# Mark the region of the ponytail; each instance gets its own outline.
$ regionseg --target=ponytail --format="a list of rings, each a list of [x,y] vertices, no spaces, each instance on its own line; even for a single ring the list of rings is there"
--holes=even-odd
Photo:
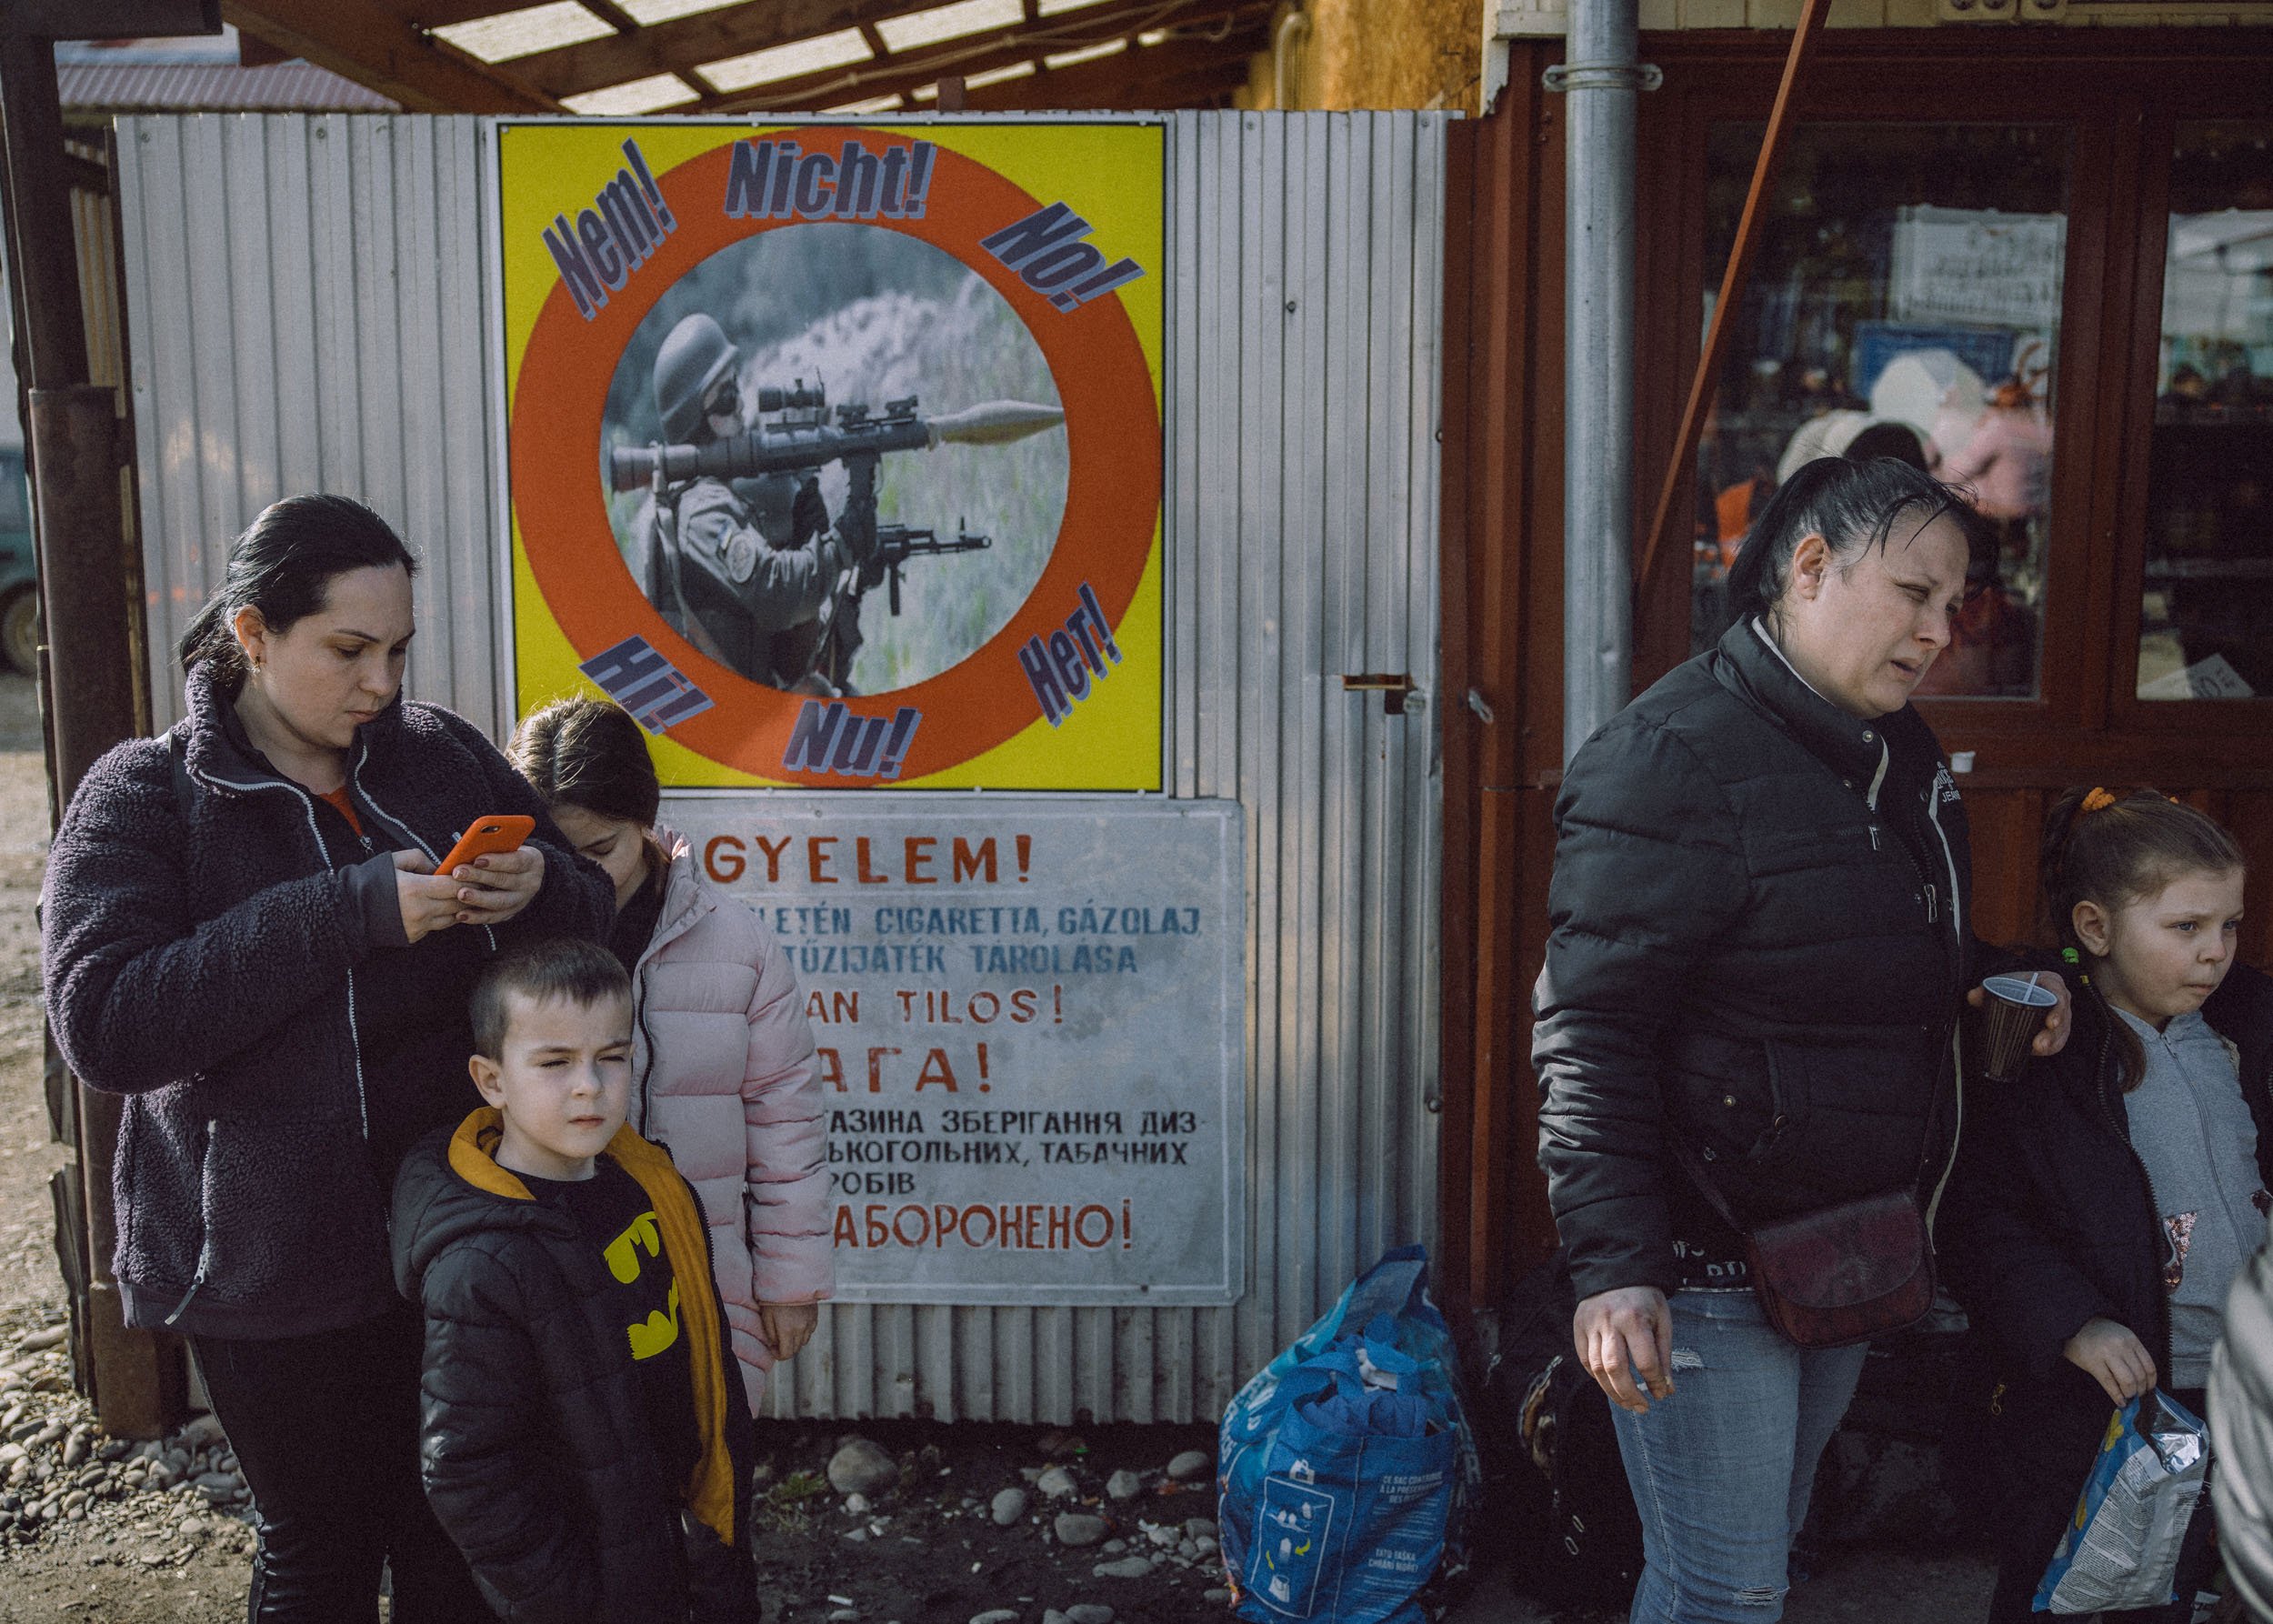
[[[2229,833],[2208,816],[2147,787],[2110,788],[2078,786],[2058,796],[2048,811],[2040,842],[2039,878],[2048,916],[2063,948],[2080,963],[2088,950],[2075,931],[2074,914],[2078,904],[2088,900],[2112,913],[2188,874],[2246,869],[2247,857]],[[2135,1032],[2108,1010],[2119,1088],[2127,1093],[2143,1079],[2146,1057]]]
[[[653,827],[660,809],[659,782],[642,728],[629,714],[612,702],[588,697],[571,697],[546,705],[525,718],[507,747],[507,757],[548,805],[566,804],[606,817],[632,823],[644,829]]]
[[[1894,527],[1908,516],[1915,517],[1914,532],[1946,514],[1957,517],[1970,534],[1980,525],[1959,492],[1929,477],[1922,469],[1895,456],[1880,456],[1863,461],[1829,456],[1807,462],[1781,485],[1760,515],[1728,573],[1727,588],[1731,610],[1741,618],[1767,614],[1788,588],[1791,565],[1799,544],[1811,534],[1824,536],[1836,564],[1849,565],[1869,548],[1886,548]]]

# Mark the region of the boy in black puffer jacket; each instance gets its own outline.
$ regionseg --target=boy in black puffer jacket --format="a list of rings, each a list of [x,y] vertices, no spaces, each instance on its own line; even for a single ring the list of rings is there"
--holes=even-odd
[[[754,1569],[741,1552],[752,1430],[726,1338],[700,1208],[665,1151],[626,1128],[631,1030],[630,987],[615,956],[593,943],[556,940],[501,957],[473,993],[474,1080],[489,1106],[414,1149],[396,1183],[393,1239],[398,1284],[423,1308],[422,1462],[426,1496],[500,1618],[533,1624],[757,1624]]]
[[[1951,1288],[1989,1340],[2000,1376],[1988,1449],[2000,1478],[1999,1569],[1991,1624],[2022,1624],[2115,1410],[2158,1386],[2198,1414],[2228,1288],[2263,1230],[2273,1171],[2273,980],[2232,961],[2243,889],[2243,855],[2228,834],[2198,812],[2153,794],[2077,789],[2052,807],[2044,847],[2045,894],[2069,955],[2085,970],[2073,1037],[2062,1053],[1975,1091],[1937,1236]],[[2169,1606],[2104,1617],[2184,1623],[2210,1563],[2208,1500],[2197,1510]]]

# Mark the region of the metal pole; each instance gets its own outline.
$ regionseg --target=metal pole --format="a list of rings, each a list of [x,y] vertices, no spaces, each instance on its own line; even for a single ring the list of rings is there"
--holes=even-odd
[[[1547,88],[1567,92],[1565,406],[1565,759],[1630,699],[1636,129],[1637,92],[1657,75],[1637,65],[1637,0],[1569,0],[1566,62],[1548,71]]]
[[[8,25],[0,29],[0,138],[5,144],[5,206],[24,341],[16,360],[29,407],[26,427],[39,569],[55,807],[63,807],[99,755],[137,730],[131,602],[135,581],[125,550],[119,430],[114,390],[91,384],[52,42]],[[85,1276],[85,1312],[75,1312],[75,1350],[105,1429],[118,1437],[158,1437],[179,1404],[178,1358],[147,1332],[127,1329],[109,1261],[115,1236],[109,1181],[120,1103],[80,1088],[77,1098],[77,1183],[85,1226],[72,1237]]]

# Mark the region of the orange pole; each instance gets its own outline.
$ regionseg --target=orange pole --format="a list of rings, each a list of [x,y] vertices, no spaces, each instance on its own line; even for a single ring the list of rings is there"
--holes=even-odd
[[[1656,562],[1665,544],[1683,473],[1694,459],[1711,389],[1719,373],[1733,319],[1732,311],[1746,282],[1765,219],[1767,200],[1795,116],[1796,89],[1805,63],[1827,14],[1829,0],[1805,0],[1773,105],[1674,448],[1668,463],[1635,586],[1637,605],[1646,605]]]

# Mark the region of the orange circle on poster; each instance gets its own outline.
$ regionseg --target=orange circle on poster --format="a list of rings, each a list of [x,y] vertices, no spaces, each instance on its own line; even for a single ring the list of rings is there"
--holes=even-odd
[[[1119,299],[1109,295],[1063,311],[978,246],[980,238],[1036,213],[1043,204],[977,161],[936,145],[924,215],[910,218],[865,217],[857,223],[904,233],[941,249],[985,280],[1012,308],[1041,350],[1064,407],[1069,472],[1060,529],[1035,586],[1000,630],[958,664],[907,687],[843,698],[852,717],[891,718],[904,706],[922,713],[897,777],[916,780],[969,761],[1044,719],[1017,654],[1029,639],[1065,630],[1086,585],[1115,627],[1132,601],[1153,546],[1160,494],[1161,447],[1157,402],[1142,345]],[[619,360],[642,320],[676,281],[716,252],[764,231],[806,223],[806,218],[750,220],[724,213],[730,158],[744,132],[656,177],[676,227],[587,321],[565,284],[556,284],[536,319],[516,376],[508,439],[512,500],[525,556],[547,606],[579,657],[588,658],[636,634],[645,638],[716,701],[716,707],[669,728],[669,737],[718,764],[776,782],[846,787],[845,777],[784,768],[783,755],[806,697],[756,683],[706,656],[668,625],[635,582],[614,537],[599,472],[606,399]],[[796,127],[800,150],[839,158],[847,139],[906,144],[910,138],[853,126]]]

